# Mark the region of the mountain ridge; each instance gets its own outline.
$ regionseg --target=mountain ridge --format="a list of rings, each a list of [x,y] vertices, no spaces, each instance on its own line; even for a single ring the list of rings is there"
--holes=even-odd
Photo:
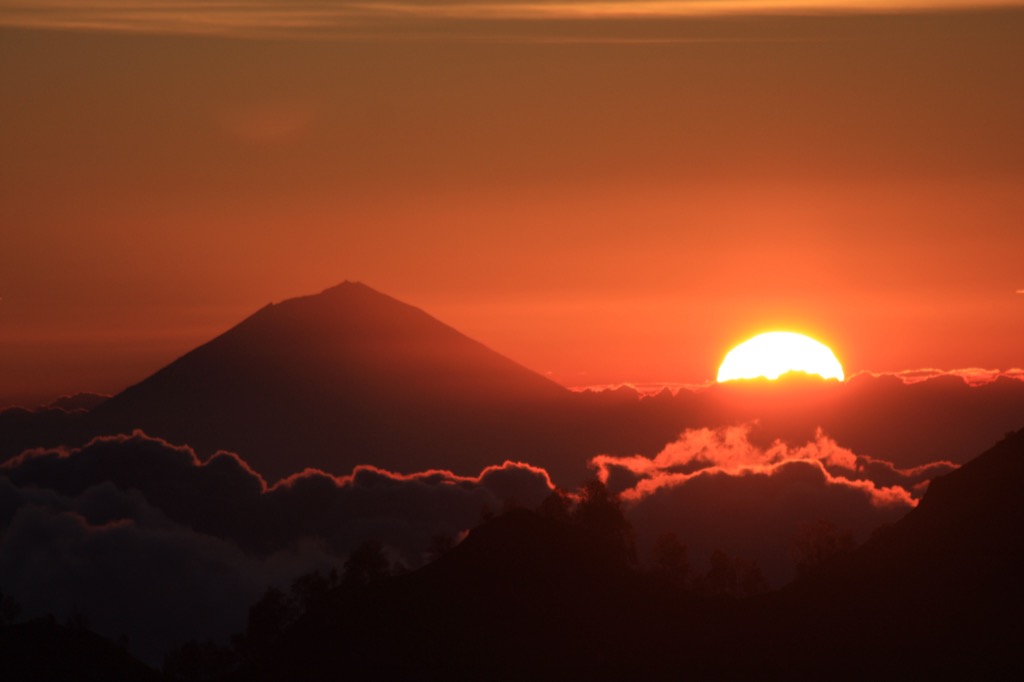
[[[1010,428],[1018,428],[1024,397],[1024,382],[1010,378],[972,387],[959,378],[940,378],[909,384],[887,375],[836,382],[752,382],[748,385],[714,384],[704,388],[643,397],[626,389],[602,393],[570,391],[417,309],[358,282],[344,282],[319,293],[268,303],[229,329],[86,412],[57,409],[0,411],[0,461],[33,447],[82,446],[94,437],[141,430],[176,444],[193,446],[204,459],[220,450],[234,451],[272,482],[310,467],[345,476],[359,463],[406,473],[441,467],[466,476],[511,458],[544,467],[561,486],[573,487],[594,474],[587,462],[598,455],[653,457],[688,429],[750,425],[750,442],[765,449],[778,439],[796,445],[816,439],[819,430],[856,454],[881,458],[904,470],[942,460],[963,463]]]

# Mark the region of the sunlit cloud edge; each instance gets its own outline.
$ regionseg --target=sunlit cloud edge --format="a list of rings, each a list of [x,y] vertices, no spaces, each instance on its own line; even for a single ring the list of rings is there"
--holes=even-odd
[[[978,367],[951,369],[950,370],[929,367],[896,371],[872,371],[864,370],[852,373],[847,378],[847,383],[861,377],[880,377],[891,376],[899,379],[905,384],[913,384],[940,377],[955,377],[963,379],[969,386],[980,386],[991,383],[1001,378],[1016,380],[1024,382],[1024,368],[995,369]],[[690,391],[699,391],[716,386],[717,382],[710,380],[699,383],[671,382],[654,382],[634,383],[626,382],[582,385],[567,387],[574,392],[600,392],[624,389],[636,391],[639,395],[652,396],[667,390],[673,395],[683,390]]]

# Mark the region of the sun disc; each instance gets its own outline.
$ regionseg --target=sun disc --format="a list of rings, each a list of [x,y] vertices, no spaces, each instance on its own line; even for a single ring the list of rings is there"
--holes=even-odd
[[[752,379],[761,377],[775,379],[788,372],[801,372],[818,375],[825,379],[845,380],[843,368],[831,350],[823,344],[807,336],[791,332],[768,332],[756,336],[740,344],[727,353],[718,371],[717,381],[721,382],[739,379]]]

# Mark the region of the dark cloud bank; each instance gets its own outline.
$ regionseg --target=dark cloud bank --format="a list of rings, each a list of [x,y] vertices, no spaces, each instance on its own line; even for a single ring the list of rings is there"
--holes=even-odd
[[[716,549],[757,562],[771,583],[776,586],[793,578],[793,543],[803,527],[823,520],[851,532],[857,541],[863,541],[880,525],[897,520],[916,505],[931,478],[957,468],[952,462],[938,462],[908,469],[898,469],[888,462],[856,454],[819,432],[814,440],[801,446],[790,446],[778,441],[765,448],[750,441],[751,426],[690,430],[651,459],[643,456],[622,457],[600,456],[592,461],[599,476],[627,504],[627,513],[637,530],[640,552],[648,555],[657,536],[671,531],[688,544],[695,566],[704,571],[711,552]]]
[[[433,538],[442,535],[455,538],[479,522],[483,513],[499,511],[509,501],[535,507],[552,489],[545,471],[511,462],[485,469],[478,477],[462,477],[440,470],[404,476],[372,467],[358,467],[349,477],[335,478],[318,471],[305,471],[268,488],[262,478],[235,455],[221,452],[202,463],[188,447],[177,447],[138,433],[97,439],[77,450],[31,450],[4,464],[0,481],[0,586],[22,603],[28,617],[48,612],[65,619],[75,610],[85,613],[95,631],[112,638],[128,635],[130,648],[149,661],[158,661],[168,647],[192,638],[223,638],[243,629],[247,610],[269,584],[283,584],[302,573],[339,564],[349,551],[368,538],[382,542],[395,558],[413,567],[421,563]]]

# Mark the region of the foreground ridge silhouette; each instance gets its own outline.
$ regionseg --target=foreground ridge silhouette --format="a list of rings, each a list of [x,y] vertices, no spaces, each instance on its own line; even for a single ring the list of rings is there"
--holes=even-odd
[[[298,622],[272,647],[236,672],[230,679],[329,679],[338,673],[385,676],[391,679],[558,679],[576,675],[589,679],[662,678],[735,679],[741,675],[772,679],[845,679],[949,673],[978,677],[1012,676],[1023,668],[1018,649],[1024,630],[1020,616],[1024,598],[1020,577],[1024,562],[1024,430],[1010,436],[959,470],[937,479],[917,510],[878,533],[861,548],[838,555],[787,589],[747,599],[697,598],[683,590],[675,590],[601,551],[591,538],[550,515],[516,509],[478,527],[460,545],[418,572],[378,583]]]
[[[102,679],[112,682],[156,682],[164,678],[127,653],[122,647],[85,629],[56,623],[52,618],[44,617],[25,622],[0,625],[0,666],[5,680],[46,682],[56,680],[71,682],[89,682]]]

